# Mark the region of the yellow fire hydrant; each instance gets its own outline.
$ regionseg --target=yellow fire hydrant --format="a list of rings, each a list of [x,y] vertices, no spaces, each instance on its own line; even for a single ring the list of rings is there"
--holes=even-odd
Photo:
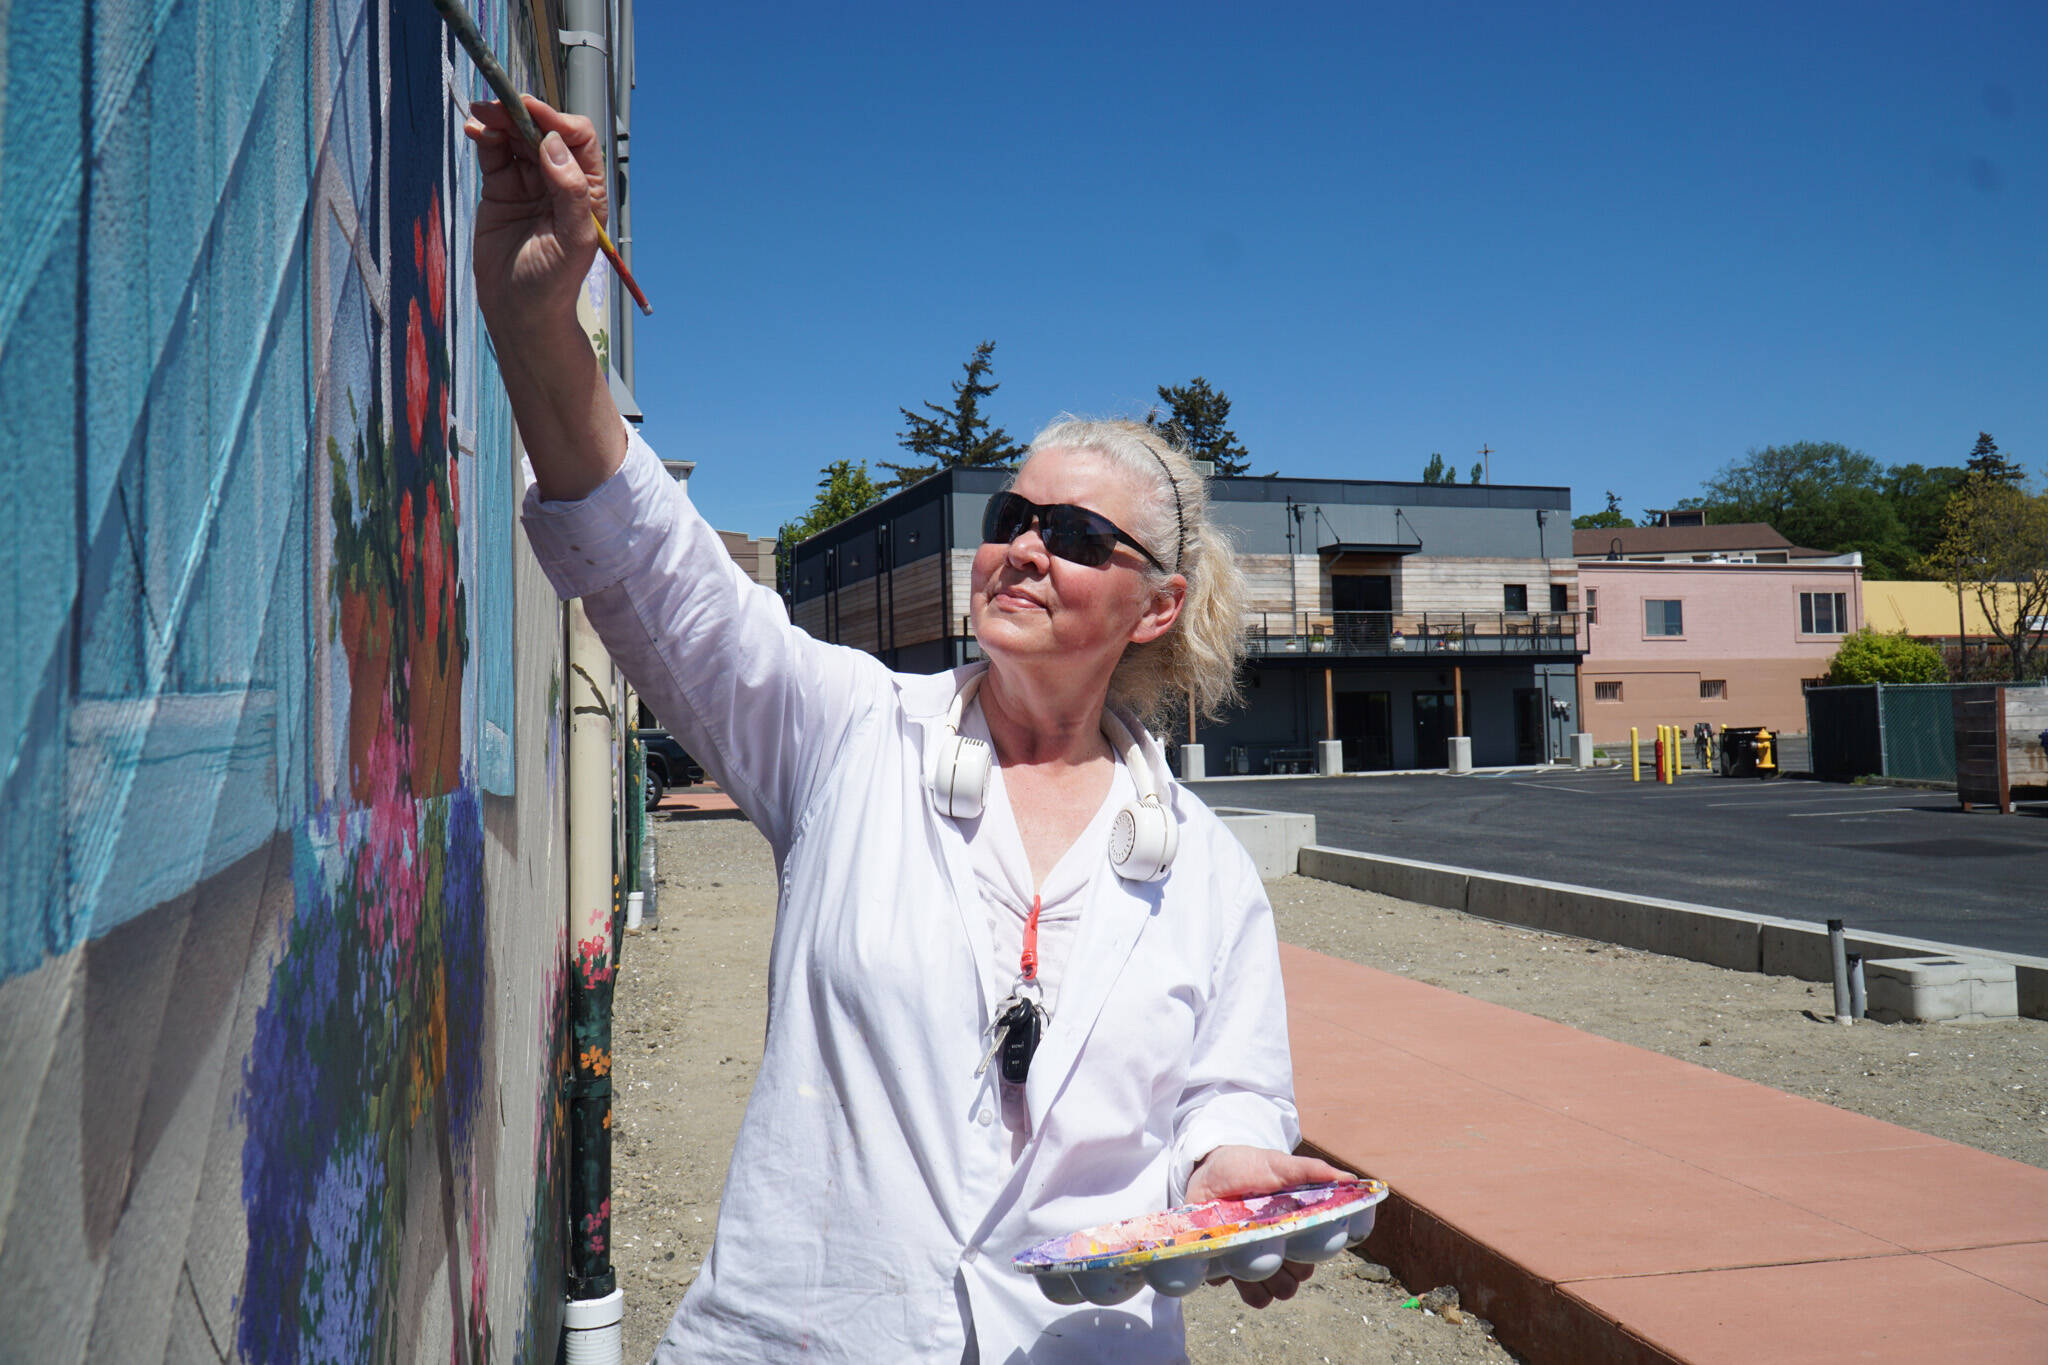
[[[1774,751],[1774,737],[1767,728],[1759,731],[1755,741],[1756,765],[1760,776],[1775,774],[1776,766]]]

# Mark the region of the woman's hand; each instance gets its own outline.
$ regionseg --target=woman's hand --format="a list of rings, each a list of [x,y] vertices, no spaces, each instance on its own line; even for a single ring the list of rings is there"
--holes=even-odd
[[[603,151],[590,120],[562,114],[528,95],[524,106],[545,136],[539,150],[526,141],[501,103],[477,102],[463,131],[476,143],[483,184],[476,218],[473,265],[478,301],[498,356],[500,372],[543,499],[580,499],[611,476],[623,461],[628,441],[606,380],[577,319],[576,300],[598,251],[597,219],[607,215]]]
[[[1237,1145],[1216,1147],[1193,1169],[1186,1198],[1191,1203],[1223,1198],[1245,1198],[1305,1184],[1354,1179],[1352,1174],[1323,1161],[1273,1150]],[[1238,1294],[1248,1307],[1263,1308],[1275,1301],[1293,1298],[1300,1284],[1313,1274],[1313,1264],[1286,1260],[1279,1271],[1263,1282],[1235,1281]]]
[[[474,264],[479,303],[498,343],[522,331],[546,331],[574,321],[576,297],[599,249],[593,213],[600,222],[609,216],[603,150],[590,120],[561,113],[537,98],[525,96],[525,109],[545,136],[538,150],[527,142],[504,105],[494,101],[475,102],[463,130],[477,145],[483,187],[475,222]]]

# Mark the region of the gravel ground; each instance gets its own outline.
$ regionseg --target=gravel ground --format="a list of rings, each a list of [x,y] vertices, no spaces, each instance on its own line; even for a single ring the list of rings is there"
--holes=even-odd
[[[1971,1026],[1861,1025],[1846,1030],[1822,1019],[1832,1004],[1825,988],[1792,979],[1751,975],[1497,924],[1308,879],[1290,877],[1268,884],[1283,939],[2033,1164],[2048,1167],[2048,1024],[2033,1020]],[[726,1164],[760,1056],[765,972],[775,893],[773,865],[764,842],[750,824],[721,820],[655,823],[661,869],[662,924],[630,938],[624,949],[615,1023],[614,1257],[626,1295],[626,1359],[645,1360],[710,1245]],[[1343,1362],[1347,1365],[1420,1365],[1514,1361],[1475,1318],[1459,1322],[1399,1305],[1433,1286],[1404,1286],[1367,1262],[1346,1257],[1324,1266],[1291,1302],[1251,1312],[1227,1289],[1204,1289],[1187,1299],[1190,1356],[1197,1362]]]

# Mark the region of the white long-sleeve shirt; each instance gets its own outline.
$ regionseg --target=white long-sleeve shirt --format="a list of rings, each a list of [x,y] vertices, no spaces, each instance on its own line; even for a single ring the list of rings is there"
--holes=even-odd
[[[657,1361],[961,1361],[1114,1361],[1121,1365],[1184,1359],[1179,1301],[1145,1292],[1113,1308],[1055,1306],[1009,1261],[1036,1241],[1175,1203],[1196,1160],[1227,1142],[1289,1150],[1298,1138],[1282,989],[1272,915],[1250,857],[1212,814],[1170,779],[1155,742],[1132,725],[1182,835],[1175,865],[1158,883],[1124,882],[1103,864],[1086,881],[1051,1020],[1020,1096],[1031,1118],[1020,1146],[1002,1121],[997,1067],[976,1078],[988,1023],[1015,965],[1000,965],[961,822],[937,814],[922,779],[924,749],[939,738],[961,674],[897,675],[867,654],[817,641],[791,626],[777,596],[746,578],[636,433],[623,469],[584,500],[550,504],[530,491],[523,518],[541,564],[560,595],[579,596],[620,668],[771,842],[782,884],[771,952],[765,1053],[731,1162],[713,1248],[656,1352]]]

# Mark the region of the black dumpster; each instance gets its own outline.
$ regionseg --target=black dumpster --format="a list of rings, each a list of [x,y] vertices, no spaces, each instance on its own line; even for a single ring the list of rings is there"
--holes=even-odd
[[[1720,732],[1717,757],[1717,771],[1725,777],[1747,776],[1764,778],[1777,776],[1775,734],[1766,742],[1759,738],[1768,733],[1764,727],[1738,727],[1724,726]]]

